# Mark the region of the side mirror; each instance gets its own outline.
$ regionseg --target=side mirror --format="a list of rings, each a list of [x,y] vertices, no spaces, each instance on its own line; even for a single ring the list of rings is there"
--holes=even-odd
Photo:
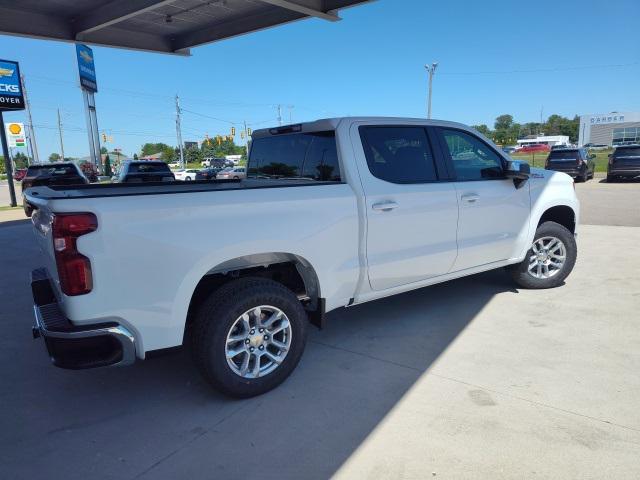
[[[528,163],[524,161],[516,160],[507,161],[505,172],[506,177],[518,180],[526,180],[530,175],[530,167]]]

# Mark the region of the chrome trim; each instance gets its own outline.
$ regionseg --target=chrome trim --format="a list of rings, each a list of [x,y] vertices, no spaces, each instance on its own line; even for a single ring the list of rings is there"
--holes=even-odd
[[[134,335],[121,325],[111,327],[72,332],[61,332],[48,330],[44,324],[40,311],[39,306],[34,304],[34,314],[36,323],[35,327],[43,337],[70,339],[79,339],[105,335],[113,337],[121,343],[122,347],[122,360],[109,366],[125,366],[133,364],[136,359],[135,339]]]

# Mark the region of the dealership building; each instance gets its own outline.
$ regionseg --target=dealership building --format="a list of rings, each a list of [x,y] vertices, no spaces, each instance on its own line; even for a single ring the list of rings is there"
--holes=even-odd
[[[640,112],[613,112],[605,114],[600,114],[584,115],[580,116],[579,139],[579,145],[589,144],[605,144],[611,146],[633,143],[640,143]]]

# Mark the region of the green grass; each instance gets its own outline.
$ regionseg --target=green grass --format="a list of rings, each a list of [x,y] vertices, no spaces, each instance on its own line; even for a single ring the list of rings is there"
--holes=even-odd
[[[509,155],[514,159],[527,161],[532,167],[544,168],[545,162],[548,155],[547,153],[537,152],[531,152],[533,153],[517,154],[513,154]],[[596,165],[595,172],[607,172],[608,155],[612,150],[604,150],[602,151],[593,151],[596,155]]]
[[[23,208],[22,205],[19,205],[15,207],[7,206],[0,206],[0,211],[7,211],[14,210],[18,210]]]

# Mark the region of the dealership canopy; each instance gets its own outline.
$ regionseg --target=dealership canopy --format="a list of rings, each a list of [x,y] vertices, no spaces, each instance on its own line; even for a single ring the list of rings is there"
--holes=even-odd
[[[172,0],[168,1],[150,0],[60,0],[52,1],[30,0],[0,0],[0,33],[45,39],[67,41],[159,52],[188,55],[190,48],[200,45],[298,20],[314,17],[329,21],[338,21],[338,9],[365,3],[370,0]]]

